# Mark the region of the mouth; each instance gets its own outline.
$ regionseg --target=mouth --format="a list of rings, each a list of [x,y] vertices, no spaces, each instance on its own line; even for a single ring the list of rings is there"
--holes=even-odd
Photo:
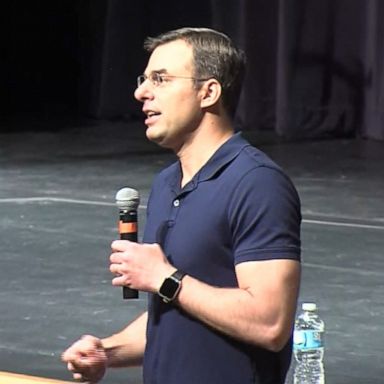
[[[159,118],[161,114],[161,113],[157,111],[148,110],[144,111],[144,112],[147,117],[145,121],[146,126],[147,125],[151,125],[155,123]]]

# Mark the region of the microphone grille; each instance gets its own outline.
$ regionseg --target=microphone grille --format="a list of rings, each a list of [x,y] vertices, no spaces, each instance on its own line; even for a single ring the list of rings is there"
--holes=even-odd
[[[137,210],[138,206],[139,206],[140,200],[139,192],[136,190],[132,188],[124,187],[117,192],[115,197],[116,201],[116,205],[117,205],[119,209],[128,209]]]

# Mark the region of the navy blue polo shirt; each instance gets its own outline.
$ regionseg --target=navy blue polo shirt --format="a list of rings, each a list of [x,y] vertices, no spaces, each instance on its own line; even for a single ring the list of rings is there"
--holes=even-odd
[[[240,134],[236,134],[223,144],[211,158],[186,186],[180,187],[182,176],[179,162],[174,163],[156,177],[148,203],[144,243],[159,242],[173,266],[206,283],[218,287],[237,287],[235,265],[242,262],[275,259],[300,259],[300,203],[296,190],[288,177],[270,158],[243,139]],[[258,347],[237,341],[213,330],[172,304],[166,304],[156,295],[149,295],[148,311],[147,342],[143,368],[145,384],[209,384],[284,383],[284,377],[290,361],[291,342],[279,353],[270,352]]]

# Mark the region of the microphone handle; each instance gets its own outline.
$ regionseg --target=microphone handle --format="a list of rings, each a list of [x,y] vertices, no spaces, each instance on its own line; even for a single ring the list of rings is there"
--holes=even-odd
[[[133,211],[124,211],[126,210],[120,212],[120,220],[119,224],[120,240],[126,240],[134,242],[137,242],[138,237],[137,236],[137,212]],[[123,299],[136,299],[139,297],[138,290],[134,289],[124,286],[123,289]],[[129,227],[129,232],[124,228]]]

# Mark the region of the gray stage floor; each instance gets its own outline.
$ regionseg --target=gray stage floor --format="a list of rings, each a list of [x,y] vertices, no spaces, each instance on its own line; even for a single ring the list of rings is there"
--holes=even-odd
[[[103,336],[121,328],[145,307],[147,298],[143,294],[138,301],[123,301],[120,289],[111,286],[108,265],[109,244],[116,236],[117,209],[113,201],[116,191],[125,185],[139,189],[142,199],[139,214],[140,223],[144,223],[145,207],[152,178],[155,172],[173,160],[173,156],[143,141],[144,129],[140,124],[117,122],[75,127],[57,132],[0,133],[0,250],[1,258],[0,281],[0,370],[65,379],[71,378],[60,360],[60,353],[75,339],[86,332]],[[325,365],[327,384],[378,384],[383,382],[384,372],[383,296],[384,274],[384,142],[357,140],[332,140],[284,143],[254,136],[251,140],[284,167],[296,184],[302,200],[303,277],[300,301],[316,301],[326,325],[326,342]],[[140,383],[140,369],[114,371],[108,374],[103,383]]]

